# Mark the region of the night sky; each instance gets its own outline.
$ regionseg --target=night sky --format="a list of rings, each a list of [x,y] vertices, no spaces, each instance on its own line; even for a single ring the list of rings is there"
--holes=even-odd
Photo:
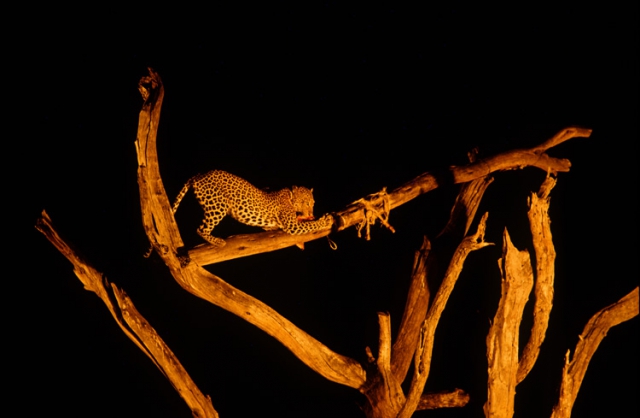
[[[238,318],[186,292],[175,283],[157,255],[143,259],[148,243],[141,223],[134,142],[142,100],[136,85],[152,66],[164,80],[165,94],[158,139],[160,170],[171,201],[190,176],[213,169],[227,170],[271,191],[296,184],[314,188],[317,215],[343,209],[347,204],[384,187],[394,188],[424,172],[466,163],[466,153],[477,145],[481,157],[541,143],[564,127],[575,125],[594,129],[590,139],[575,138],[551,151],[551,155],[572,160],[571,172],[561,173],[551,198],[550,214],[557,254],[555,305],[539,360],[527,379],[517,389],[515,417],[548,417],[557,395],[565,351],[573,350],[584,325],[594,313],[618,300],[638,285],[637,229],[638,52],[637,11],[590,6],[506,10],[485,6],[431,8],[384,5],[359,9],[329,2],[310,6],[193,10],[183,19],[179,13],[140,13],[136,30],[113,23],[38,26],[39,41],[20,51],[20,75],[24,77],[22,136],[37,176],[5,189],[27,188],[28,219],[24,223],[31,258],[23,263],[27,274],[10,281],[29,283],[10,291],[29,313],[14,324],[17,398],[26,417],[58,412],[70,417],[190,417],[190,411],[155,366],[125,337],[99,299],[83,289],[65,258],[33,227],[41,210],[46,209],[60,233],[134,300],[223,418],[264,415],[283,417],[361,417],[362,394],[317,376],[277,341]],[[375,226],[370,242],[357,238],[354,228],[330,235],[339,247],[333,252],[324,238],[307,244],[305,251],[293,248],[209,266],[210,272],[266,303],[333,350],[364,363],[366,345],[377,351],[377,311],[389,311],[395,333],[400,321],[414,254],[425,234],[433,240],[445,224],[458,186],[445,186],[390,212],[395,234]],[[437,333],[428,391],[465,389],[473,399],[465,409],[419,413],[415,416],[479,417],[486,397],[485,336],[496,309],[500,292],[500,244],[471,254],[450,300]],[[638,415],[638,320],[613,327],[594,356],[574,408],[574,417]],[[478,213],[489,212],[487,240],[499,244],[505,227],[519,250],[531,246],[526,215],[528,194],[537,190],[546,173],[529,168],[496,174]],[[175,215],[187,247],[203,242],[195,232],[203,213],[190,192]],[[226,219],[213,233],[219,237],[260,231]]]

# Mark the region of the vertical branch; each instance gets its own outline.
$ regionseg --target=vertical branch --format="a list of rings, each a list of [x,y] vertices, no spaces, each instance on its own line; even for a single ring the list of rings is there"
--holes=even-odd
[[[135,144],[138,158],[138,180],[140,195],[143,224],[148,237],[152,244],[163,243],[164,248],[177,248],[182,247],[183,243],[174,219],[171,213],[169,201],[164,188],[159,169],[156,141],[164,93],[164,89],[160,75],[148,67],[149,75],[141,79],[138,87],[144,101],[139,117],[137,137]],[[163,235],[157,232],[163,230]]]
[[[525,250],[520,252],[513,246],[506,228],[503,237],[503,257],[499,262],[502,278],[502,294],[497,311],[487,337],[488,379],[488,397],[484,407],[485,417],[509,417],[513,416],[516,379],[518,364],[519,328],[524,307],[527,301],[533,285],[533,276],[529,253]]]
[[[398,381],[395,377],[391,370],[391,328],[390,317],[388,313],[378,313],[380,329],[379,346],[377,365],[379,370],[388,390],[388,405],[392,407],[395,411],[399,410],[405,399],[403,392]]]
[[[425,236],[421,249],[415,254],[411,285],[408,294],[405,308],[397,339],[393,347],[392,369],[398,381],[404,381],[420,335],[422,324],[428,310],[430,293],[427,281],[428,275],[433,275],[436,269],[428,267],[427,260],[435,255],[431,252],[431,244]],[[451,211],[449,221],[443,230],[438,236],[439,251],[438,256],[443,264],[449,260],[454,250],[447,244],[455,241],[456,245],[467,233],[487,187],[493,182],[493,178],[486,176],[461,185],[461,187]]]
[[[570,417],[573,406],[589,363],[600,343],[608,333],[609,329],[638,315],[639,311],[639,287],[635,289],[615,303],[597,312],[588,322],[579,338],[572,361],[569,350],[565,357],[565,365],[563,369],[559,400],[552,411],[552,418],[566,418]]]
[[[404,403],[405,398],[400,383],[393,374],[391,368],[391,327],[389,314],[378,312],[379,328],[378,359],[374,359],[368,346],[366,351],[372,370],[367,375],[366,384],[359,389],[367,398],[368,402],[364,405],[363,409],[367,417],[372,418],[380,418],[395,417]]]
[[[447,224],[439,235],[439,237],[448,234],[453,234],[454,238],[461,237],[466,235],[472,223],[485,191],[494,180],[494,177],[486,176],[474,180],[468,183],[462,184],[453,207]]]
[[[422,326],[421,335],[415,355],[414,373],[406,402],[397,418],[410,418],[417,408],[429,374],[436,327],[450,295],[462,270],[466,258],[470,252],[480,249],[493,244],[484,242],[484,235],[488,214],[485,214],[482,218],[475,234],[464,239],[456,249],[442,283],[434,298],[433,303]]]
[[[555,179],[548,176],[541,186],[537,194],[533,193],[529,201],[530,209],[528,214],[536,260],[535,301],[533,311],[533,324],[529,340],[524,348],[519,365],[516,381],[520,383],[528,374],[537,360],[541,346],[544,340],[553,303],[555,266],[555,249],[553,244],[548,213],[550,200],[549,195],[556,183]]]
[[[160,110],[163,94],[162,82],[158,74],[149,68],[150,75],[140,81],[139,87],[145,101],[140,114],[136,147],[138,154],[138,177],[144,226],[152,243],[159,251],[160,255],[178,284],[191,293],[240,317],[277,339],[313,370],[330,380],[355,388],[361,387],[365,381],[365,373],[361,366],[353,359],[337,354],[299,328],[267,305],[225,282],[194,263],[178,258],[177,251],[183,244],[161,180],[156,147]]]
[[[408,292],[407,299],[397,338],[393,346],[393,355],[391,364],[391,368],[396,379],[400,382],[403,382],[411,363],[420,334],[421,325],[424,320],[428,309],[430,293],[427,281],[427,262],[431,249],[430,242],[425,235],[421,248],[414,255],[414,261],[411,284]]]

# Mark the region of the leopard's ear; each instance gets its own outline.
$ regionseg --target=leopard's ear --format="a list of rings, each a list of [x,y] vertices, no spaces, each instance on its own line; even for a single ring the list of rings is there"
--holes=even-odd
[[[312,188],[311,187],[310,192],[313,192],[314,189]]]

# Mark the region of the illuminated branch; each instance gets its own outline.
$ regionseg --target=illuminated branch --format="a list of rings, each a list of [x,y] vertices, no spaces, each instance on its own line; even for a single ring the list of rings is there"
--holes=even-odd
[[[416,349],[414,363],[414,372],[406,402],[397,418],[409,418],[418,407],[430,370],[432,352],[436,327],[450,295],[458,279],[467,256],[474,251],[493,244],[484,241],[484,236],[488,214],[484,214],[474,235],[466,237],[459,245],[450,263],[443,282],[435,296],[421,330],[421,338]]]
[[[178,256],[178,248],[183,246],[174,217],[169,208],[169,203],[159,173],[156,143],[157,127],[159,123],[161,102],[163,95],[162,81],[157,73],[150,69],[150,76],[141,79],[140,90],[146,100],[140,114],[136,148],[138,155],[138,181],[141,197],[141,205],[145,227],[155,247],[177,282],[187,291],[242,318],[277,339],[309,367],[329,380],[354,388],[360,388],[365,381],[365,372],[356,361],[336,353],[309,335],[264,303],[235,288],[196,264],[187,262]],[[226,247],[234,244],[228,240]]]
[[[452,166],[449,170],[449,176],[454,184],[470,182],[498,171],[521,169],[529,166],[539,168],[547,172],[555,173],[560,172],[568,172],[571,165],[569,160],[550,157],[543,152],[557,145],[575,137],[590,137],[591,129],[586,129],[574,127],[570,127],[562,130],[541,145],[528,149],[508,151],[461,167]],[[438,188],[440,185],[435,174],[427,172],[397,188],[388,194],[390,208],[393,209],[423,194]],[[362,214],[357,204],[337,213],[338,232],[362,221]]]
[[[415,410],[457,407],[465,406],[469,401],[469,395],[460,389],[436,393],[422,393],[427,378],[431,360],[431,348],[425,349],[425,345],[433,348],[433,334],[426,343],[427,334],[424,327],[429,305],[429,287],[426,278],[434,272],[429,258],[433,256],[429,240],[425,237],[420,250],[415,252],[412,278],[397,339],[392,348],[391,365],[391,373],[387,370],[386,349],[388,342],[386,327],[388,314],[379,314],[380,326],[380,342],[379,355],[384,359],[375,360],[367,347],[369,362],[378,366],[372,372],[368,372],[366,385],[360,390],[368,399],[365,409],[367,416],[372,418],[396,416],[402,411],[403,416],[410,416]],[[467,184],[463,185],[456,199],[447,228],[440,234],[439,239],[446,236],[457,241],[466,233],[466,229],[475,213],[487,186],[492,182],[491,178],[482,178]],[[486,214],[480,222],[479,231],[476,235],[466,238],[454,253],[442,258],[440,262],[449,264],[449,268],[435,298],[435,309],[430,311],[429,328],[434,331],[463,264],[466,253],[483,233],[486,223]],[[415,377],[407,400],[402,392],[400,383],[404,381],[412,360],[420,362],[420,375],[417,381]]]
[[[48,214],[43,211],[36,227],[73,265],[75,274],[83,284],[86,290],[93,292],[102,300],[118,325],[128,338],[132,340],[151,360],[161,371],[184,400],[192,411],[194,417],[207,418],[217,418],[218,414],[213,407],[210,397],[202,394],[178,359],[148,322],[137,310],[127,294],[109,281],[78,254],[59,235],[54,228]]]
[[[405,378],[410,366],[420,334],[420,330],[428,309],[430,294],[429,287],[427,281],[427,259],[429,256],[431,248],[431,244],[428,239],[424,236],[422,247],[414,254],[414,263],[411,282],[407,297],[407,299],[397,338],[393,346],[392,370],[395,377],[398,381],[402,382]]]
[[[570,127],[562,130],[541,145],[527,149],[509,151],[459,167],[450,167],[448,175],[455,184],[471,182],[498,171],[521,169],[527,167],[536,167],[551,173],[568,172],[571,165],[569,160],[550,157],[544,151],[573,138],[590,136],[592,130],[574,127]],[[228,260],[283,248],[329,235],[332,231],[329,229],[309,234],[292,236],[282,231],[271,231],[245,235],[239,235],[226,238],[227,245],[221,248],[217,248],[210,245],[202,245],[189,251],[189,259],[200,265],[208,265]],[[388,205],[387,210],[396,208],[423,194],[438,188],[440,185],[435,174],[427,172],[388,193],[377,209],[381,213],[385,213],[384,203]],[[335,218],[335,230],[340,231],[363,222],[368,212],[363,209],[363,204],[358,201],[333,214]]]
[[[580,336],[572,360],[568,350],[565,359],[565,365],[563,369],[559,400],[553,409],[552,418],[566,418],[570,417],[573,406],[589,363],[597,348],[612,327],[629,320],[638,315],[639,311],[639,287],[635,289],[615,303],[597,312],[588,322]]]
[[[397,338],[393,344],[389,313],[378,313],[380,330],[377,360],[367,346],[367,371],[355,360],[334,352],[299,328],[266,304],[230,285],[200,266],[221,261],[279,249],[328,235],[330,230],[295,236],[279,231],[229,237],[222,249],[204,245],[186,252],[160,176],[156,140],[164,91],[160,76],[149,68],[149,76],[142,78],[139,86],[144,102],[140,114],[136,145],[143,226],[151,243],[179,285],[189,292],[240,317],[278,340],[311,369],[327,379],[359,390],[368,399],[363,409],[369,418],[409,418],[416,410],[458,406],[468,404],[469,396],[461,390],[428,394],[423,393],[430,371],[436,328],[469,253],[493,244],[484,241],[488,213],[478,223],[476,233],[463,239],[470,227],[484,193],[493,180],[489,173],[532,166],[550,173],[538,193],[531,196],[529,218],[535,253],[535,296],[533,327],[520,361],[518,357],[519,331],[523,310],[533,286],[533,271],[529,253],[515,249],[506,230],[503,237],[503,256],[499,263],[502,276],[502,296],[487,338],[488,376],[488,395],[484,408],[486,416],[507,417],[513,416],[515,388],[529,373],[536,361],[546,333],[553,297],[555,251],[553,246],[548,215],[549,193],[556,183],[550,174],[570,170],[570,161],[549,157],[545,151],[574,137],[589,137],[591,129],[566,128],[540,145],[529,149],[510,151],[460,167],[451,167],[446,176],[454,183],[462,183],[448,223],[433,244],[426,238],[415,256],[410,287]],[[218,417],[209,397],[200,392],[172,352],[134,306],[128,296],[87,263],[58,236],[44,211],[36,227],[74,264],[75,272],[86,288],[101,298],[122,330],[158,367],[188,404],[196,417]],[[618,302],[597,313],[586,326],[571,362],[567,353],[559,401],[552,414],[558,418],[568,416],[593,353],[611,327],[638,315],[638,292],[637,288]],[[436,174],[424,173],[387,194],[385,190],[355,202],[342,211],[333,213],[336,232],[355,225],[370,227],[377,220],[393,231],[387,219],[390,210],[440,186]],[[443,280],[431,303],[427,279],[433,276]],[[448,266],[444,276],[437,274],[431,260],[437,252],[439,265]],[[407,395],[401,388],[412,362],[414,367]],[[445,244],[443,238],[453,239],[458,246]]]
[[[527,375],[534,365],[545,337],[553,302],[555,269],[555,253],[550,226],[551,222],[548,213],[550,200],[549,195],[556,183],[555,179],[548,176],[541,186],[537,194],[533,193],[529,201],[530,209],[528,213],[536,262],[535,301],[533,311],[533,325],[528,343],[524,347],[520,361],[516,378],[516,384],[520,383]]]
[[[502,278],[502,294],[497,311],[487,337],[488,381],[488,397],[484,407],[485,417],[512,417],[518,366],[519,330],[523,311],[533,285],[533,274],[528,251],[518,251],[512,243],[506,228],[503,235],[503,257],[499,261]]]

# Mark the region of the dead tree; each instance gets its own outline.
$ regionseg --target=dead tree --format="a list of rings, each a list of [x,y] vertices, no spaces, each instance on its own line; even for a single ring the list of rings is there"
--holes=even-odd
[[[351,204],[333,215],[335,227],[307,235],[293,236],[280,231],[230,237],[223,249],[205,245],[186,251],[160,177],[156,140],[164,91],[160,76],[151,69],[149,76],[141,78],[139,86],[144,102],[140,115],[136,144],[142,217],[147,236],[177,282],[187,291],[242,318],[278,340],[306,365],[325,378],[360,391],[368,399],[363,408],[365,415],[372,418],[412,416],[415,410],[465,406],[470,398],[462,389],[431,394],[423,393],[429,375],[435,334],[439,320],[469,254],[492,244],[483,240],[489,213],[483,214],[474,233],[469,231],[484,192],[493,180],[491,173],[535,166],[549,174],[538,192],[530,196],[529,222],[533,238],[534,254],[515,249],[505,229],[503,236],[503,255],[499,262],[502,279],[502,296],[487,339],[487,356],[489,363],[488,397],[484,409],[486,417],[512,417],[515,388],[527,375],[535,363],[545,335],[552,306],[555,252],[549,227],[548,206],[557,173],[569,171],[570,161],[547,156],[547,150],[574,137],[589,137],[591,130],[568,127],[537,147],[506,152],[477,162],[474,155],[467,166],[450,168],[450,179],[462,185],[447,225],[433,242],[426,238],[415,256],[412,277],[397,338],[392,342],[389,313],[378,313],[379,341],[376,352],[366,346],[367,363],[363,364],[333,351],[261,301],[232,286],[201,266],[278,249],[312,240],[354,226],[368,238],[370,226],[378,221],[393,231],[388,219],[389,211],[440,186],[435,175],[426,173],[389,192],[384,189]],[[199,391],[177,359],[148,322],[140,315],[124,292],[109,282],[58,235],[44,211],[36,226],[73,264],[77,277],[102,299],[123,331],[154,362],[183,398],[196,417],[217,417],[210,399]],[[567,354],[558,402],[553,417],[568,417],[591,356],[609,328],[638,315],[638,287],[617,303],[598,312],[587,325],[573,357]],[[529,340],[519,356],[518,338],[523,309],[534,288],[534,321]],[[447,268],[441,274],[431,268],[429,261],[443,238],[459,243],[438,261]],[[428,280],[441,284],[431,298]],[[409,389],[405,392],[401,385],[408,377]],[[535,257],[535,271],[530,258]]]

